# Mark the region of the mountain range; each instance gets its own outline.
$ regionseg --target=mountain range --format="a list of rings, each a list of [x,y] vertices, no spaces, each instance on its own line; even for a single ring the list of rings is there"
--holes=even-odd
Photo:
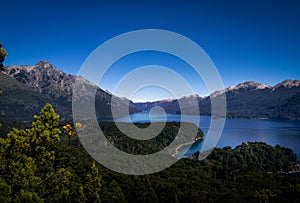
[[[300,120],[300,80],[285,80],[273,86],[269,86],[252,81],[245,82],[237,85],[226,88],[226,89],[217,91],[206,97],[202,97],[198,95],[193,95],[172,100],[152,102],[140,103],[137,104],[141,109],[148,110],[155,106],[161,106],[167,113],[176,114],[180,114],[180,110],[179,103],[181,103],[186,112],[191,115],[195,115],[195,111],[188,105],[196,99],[201,115],[210,115],[211,107],[210,99],[212,98],[217,99],[225,94],[227,102],[227,117],[232,118],[266,118],[277,119],[296,120]]]
[[[180,114],[181,112],[179,105],[180,102],[186,113],[191,115],[195,115],[193,106],[198,104],[201,115],[210,115],[210,99],[220,97],[226,94],[227,104],[227,117],[232,118],[268,118],[277,119],[300,120],[300,80],[286,80],[273,86],[270,86],[251,81],[246,82],[217,91],[208,96],[204,97],[197,95],[192,95],[176,99],[171,99],[152,102],[135,103],[125,98],[119,98],[114,96],[116,99],[114,103],[120,109],[125,109],[129,101],[129,112],[132,113],[143,111],[148,111],[155,106],[161,106],[167,113]],[[72,119],[72,86],[77,78],[84,85],[92,86],[94,85],[80,76],[76,76],[64,73],[49,63],[50,62],[41,61],[33,66],[6,66],[0,74],[0,86],[3,92],[0,98],[0,119],[28,121],[32,119],[33,115],[38,114],[42,107],[47,103],[51,103],[62,119]],[[98,119],[111,118],[111,99],[113,95],[109,92],[96,87],[95,105]]]
[[[63,119],[72,119],[72,88],[76,78],[83,84],[89,86],[95,85],[81,77],[67,74],[52,66],[49,62],[41,61],[33,66],[6,66],[0,75],[0,86],[3,92],[2,96],[0,98],[1,111],[0,109],[0,118],[8,120],[20,120],[24,121],[31,120],[33,116],[39,113],[39,112],[46,103],[51,103],[56,111],[61,117]],[[112,94],[97,87],[96,86],[95,106],[98,119],[109,118],[111,117],[111,102]],[[127,108],[124,100],[115,96],[114,105],[118,105],[118,108],[123,109]],[[140,111],[135,108],[130,101],[129,110],[132,113]]]

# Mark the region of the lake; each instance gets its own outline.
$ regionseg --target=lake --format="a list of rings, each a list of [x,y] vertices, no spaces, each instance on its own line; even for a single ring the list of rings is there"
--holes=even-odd
[[[286,147],[291,148],[297,155],[299,161],[300,157],[300,122],[298,121],[272,120],[270,119],[226,119],[225,125],[221,136],[216,147],[221,148],[227,146],[235,147],[243,142],[252,142],[256,141],[260,142],[265,142],[273,146],[277,144]],[[172,122],[172,121],[183,122],[191,122],[197,124],[203,131],[206,135],[210,124],[211,118],[210,116],[201,116],[199,124],[194,121],[199,119],[195,116],[193,116],[170,114],[166,114],[167,121]],[[140,112],[140,113],[131,114],[130,118],[126,117],[118,119],[117,121],[126,122],[150,122],[150,120],[147,112]],[[151,122],[165,122],[165,117],[160,114],[151,114]],[[192,153],[199,151],[203,142],[199,142],[199,144],[193,144],[189,151],[183,156],[187,156]]]

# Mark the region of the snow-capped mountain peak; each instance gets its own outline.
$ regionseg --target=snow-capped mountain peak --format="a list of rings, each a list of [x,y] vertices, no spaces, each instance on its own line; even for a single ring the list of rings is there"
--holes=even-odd
[[[300,85],[300,80],[286,80],[282,81],[281,83],[279,83],[273,87],[273,91],[274,90],[280,87],[292,88],[293,87],[299,87]]]

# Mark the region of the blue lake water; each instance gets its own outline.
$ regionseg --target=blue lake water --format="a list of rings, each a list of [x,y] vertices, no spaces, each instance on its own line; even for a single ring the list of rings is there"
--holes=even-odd
[[[221,135],[216,147],[222,147],[229,146],[234,147],[241,144],[243,142],[247,142],[262,141],[274,146],[278,144],[282,146],[290,148],[297,154],[298,160],[300,159],[300,121],[269,120],[271,119],[226,119],[224,128]],[[172,114],[166,114],[166,116],[159,114],[151,114],[151,122],[162,122],[166,121],[166,117],[169,122],[175,121],[180,122],[191,122],[197,124],[203,131],[206,135],[208,131],[211,120],[210,116],[200,116],[200,123],[196,122],[199,118],[195,116],[184,116]],[[127,122],[150,122],[149,116],[147,112],[142,112],[131,115],[129,119],[128,117],[118,119],[118,121]],[[187,155],[195,152],[201,149],[202,141],[193,145],[188,152]]]

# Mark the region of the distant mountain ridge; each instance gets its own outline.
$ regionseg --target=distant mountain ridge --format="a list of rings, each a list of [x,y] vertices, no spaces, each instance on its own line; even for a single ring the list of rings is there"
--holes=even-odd
[[[125,98],[114,97],[110,92],[97,88],[95,100],[97,118],[101,119],[106,118],[111,118],[111,97],[117,98],[114,103],[117,108],[126,110],[126,103],[129,103],[129,112],[133,113],[141,111],[147,111],[156,106],[162,107],[167,113],[180,114],[183,109],[186,114],[192,115],[196,115],[193,106],[198,105],[201,115],[210,115],[211,109],[210,98],[217,98],[226,95],[227,103],[227,117],[232,118],[270,118],[279,119],[300,120],[300,80],[285,80],[273,86],[266,85],[252,81],[249,81],[214,92],[210,96],[202,97],[198,95],[192,95],[183,97],[179,99],[172,99],[150,102],[135,103]],[[0,87],[3,91],[3,95],[0,98],[0,119],[17,120],[31,120],[33,115],[38,114],[43,105],[48,102],[52,104],[57,112],[65,119],[70,119],[72,116],[72,88],[76,79],[80,81],[83,85],[94,86],[93,84],[83,78],[65,73],[55,67],[48,62],[44,61],[40,61],[35,66],[6,66],[0,76]],[[182,105],[182,110],[178,107],[180,102]]]
[[[227,105],[227,117],[232,118],[266,118],[277,119],[300,120],[300,80],[285,80],[273,86],[270,86],[259,83],[253,81],[249,81],[217,91],[206,97],[201,97],[195,94],[194,98],[196,97],[201,115],[210,115],[211,107],[210,98],[216,98],[226,95]],[[189,97],[184,97],[177,100],[173,100],[172,102],[161,102],[147,103],[147,106],[154,106],[158,105],[165,109],[166,113],[173,113],[177,114],[181,112],[179,106],[179,102],[184,103],[188,103]],[[186,105],[182,107],[191,115],[195,115],[195,111],[188,111],[189,107],[190,106]],[[143,104],[138,104],[142,107],[143,107]]]

